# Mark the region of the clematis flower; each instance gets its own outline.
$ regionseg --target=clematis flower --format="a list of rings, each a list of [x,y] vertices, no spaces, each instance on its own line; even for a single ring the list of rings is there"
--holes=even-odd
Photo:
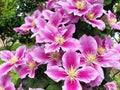
[[[28,29],[32,29],[30,30],[34,33],[38,31],[39,31],[39,30],[42,26],[42,29],[45,25],[46,21],[45,22],[44,17],[43,19],[39,10],[37,10],[32,14],[34,15],[30,16],[29,15],[26,17],[25,18],[25,22],[24,26],[28,28]]]
[[[94,4],[91,8],[83,17],[84,21],[89,24],[90,24],[94,27],[96,27],[101,30],[104,30],[105,29],[105,25],[103,21],[101,20],[96,19],[99,18],[100,18],[104,11],[103,9],[103,5],[99,4]]]
[[[56,66],[54,67],[48,68],[46,72],[45,73],[52,79],[57,82],[62,81],[60,80],[64,80],[64,84],[62,88],[62,90],[73,90],[74,87],[74,90],[82,90],[82,87],[80,83],[81,82],[89,83],[90,81],[95,79],[97,77],[98,73],[96,73],[96,70],[88,66],[89,67],[86,67],[80,68],[79,63],[80,65],[79,58],[78,59],[79,55],[75,52],[70,50],[71,51],[66,52],[63,56],[62,60],[63,62],[63,66],[61,67]]]
[[[7,74],[10,70],[18,67],[18,66],[23,64],[25,62],[21,59],[23,58],[26,51],[26,47],[25,46],[21,46],[15,51],[11,52],[7,50],[5,50],[0,52],[0,58],[4,61],[6,62],[0,65],[0,71],[1,75],[0,76],[3,75]]]
[[[113,82],[109,82],[104,85],[106,89],[107,90],[117,90],[117,87],[115,83]]]
[[[117,21],[116,15],[109,10],[107,14],[106,12],[107,20],[109,24],[113,29],[117,29],[120,30],[120,21]]]
[[[98,54],[98,46],[96,41],[93,37],[84,35],[80,38],[80,51],[82,55],[81,54],[80,61],[82,66],[90,66],[97,70],[99,74],[99,75],[96,80],[91,82],[90,85],[93,86],[99,86],[103,80],[104,78],[104,74],[102,68],[102,67],[106,67],[104,68],[108,67],[112,67],[112,64],[110,64],[114,62],[111,60],[104,59],[107,57]]]
[[[49,42],[45,44],[45,52],[50,52],[59,51],[61,49],[64,51],[68,51],[70,47],[72,50],[77,50],[78,48],[78,40],[73,38],[72,37],[72,36],[75,31],[75,26],[72,24],[69,25],[64,27],[65,26],[58,28],[51,26],[47,27],[49,28],[45,28],[47,29],[42,32],[42,33],[45,39],[45,42]]]
[[[110,48],[111,49],[113,45],[113,41],[110,37],[106,36],[104,37],[106,38],[102,39],[98,36],[96,36],[94,37],[97,43],[98,47],[97,51],[99,55],[100,54],[103,54],[107,52],[107,50],[108,52]]]
[[[81,16],[85,14],[85,12],[86,14],[88,10],[91,6],[90,2],[89,4],[87,0],[64,0],[66,1],[61,1],[57,2],[58,4],[62,6],[62,8],[66,10],[68,13],[68,14],[72,14],[72,12],[75,16],[78,15],[76,16]]]
[[[32,57],[31,52],[35,51],[34,50],[34,46],[33,48],[28,49],[26,53],[24,58],[22,59],[25,63],[21,65],[19,70],[18,70],[20,78],[25,78],[27,74],[30,78],[34,78],[35,74],[35,70],[37,69],[40,64],[42,64],[44,63],[39,61],[38,63],[36,59],[35,61],[36,58],[34,59],[35,56],[33,55]],[[19,67],[18,66],[18,68],[19,68]]]
[[[38,46],[37,45],[34,49],[33,51],[32,49],[31,56],[35,58],[33,59],[38,62],[42,62],[43,64],[47,64],[47,67],[54,66],[61,66],[62,60],[62,56],[64,52],[62,50],[53,52],[45,53],[44,47]]]
[[[0,78],[0,90],[16,90],[13,83],[12,83],[9,75],[7,75],[9,74],[5,75],[1,77]]]

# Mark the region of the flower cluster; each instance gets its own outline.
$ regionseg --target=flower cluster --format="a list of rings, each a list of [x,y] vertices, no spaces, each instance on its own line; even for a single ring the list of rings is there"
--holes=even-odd
[[[96,35],[97,36],[89,36],[85,34],[83,35],[79,38],[74,38],[73,35],[76,31],[76,25],[75,25],[79,20],[83,21],[100,30],[104,30],[105,28],[105,24],[102,20],[101,18],[104,14],[111,28],[118,29],[119,31],[120,27],[120,23],[117,20],[115,15],[110,11],[105,11],[103,8],[103,4],[104,0],[50,0],[44,4],[42,7],[42,9],[38,8],[32,15],[29,15],[25,17],[25,23],[19,27],[14,28],[15,31],[21,34],[27,34],[31,32],[32,34],[31,38],[35,38],[36,42],[34,43],[40,43],[40,45],[36,45],[33,47],[28,49],[24,46],[21,46],[15,51],[4,50],[0,52],[0,57],[4,62],[4,63],[0,65],[0,90],[15,90],[14,84],[10,81],[9,73],[12,69],[13,70],[19,73],[19,78],[23,79],[27,76],[31,78],[35,78],[35,72],[40,65],[45,64],[47,65],[46,69],[45,74],[53,80],[57,82],[61,81],[65,81],[62,87],[62,90],[85,90],[92,89],[94,87],[101,85],[105,77],[104,78],[104,73],[103,68],[111,68],[120,69],[120,44],[114,45],[114,43],[110,36],[105,36],[103,39]],[[117,90],[115,84],[112,88],[112,83],[107,83],[105,86],[107,90],[111,90],[111,87],[113,90]],[[39,88],[35,90],[43,90]],[[86,86],[90,86],[87,89]],[[28,90],[32,90],[31,88]]]

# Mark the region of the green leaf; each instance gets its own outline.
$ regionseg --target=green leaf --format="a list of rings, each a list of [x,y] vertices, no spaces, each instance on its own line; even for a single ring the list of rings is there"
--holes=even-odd
[[[111,4],[112,0],[104,0],[104,4],[105,6]]]
[[[48,86],[46,90],[62,90],[59,84],[52,84]]]

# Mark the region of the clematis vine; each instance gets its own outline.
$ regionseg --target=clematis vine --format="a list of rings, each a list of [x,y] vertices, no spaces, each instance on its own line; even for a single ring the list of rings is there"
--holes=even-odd
[[[1,75],[0,76],[4,76],[5,75],[11,70],[18,67],[19,66],[25,63],[24,62],[22,59],[24,56],[26,51],[26,47],[25,46],[21,46],[18,48],[16,49],[18,50],[11,52],[7,50],[1,51],[0,54],[0,58],[4,61],[6,62],[1,65],[0,66],[0,71]]]
[[[107,90],[117,90],[117,87],[115,83],[113,82],[109,82],[104,85],[106,89]]]
[[[78,59],[79,55],[74,51],[71,51],[71,50],[67,52],[63,55],[62,59],[63,63],[63,66],[62,67],[54,66],[50,68],[46,69],[48,70],[44,72],[52,79],[57,82],[62,81],[60,80],[64,80],[64,84],[62,88],[62,90],[73,90],[74,87],[74,90],[82,90],[82,86],[81,86],[80,82],[83,82],[88,83],[96,78],[98,74],[95,69],[92,68],[88,66],[89,67],[81,67],[80,69],[79,63],[80,65],[79,58]]]

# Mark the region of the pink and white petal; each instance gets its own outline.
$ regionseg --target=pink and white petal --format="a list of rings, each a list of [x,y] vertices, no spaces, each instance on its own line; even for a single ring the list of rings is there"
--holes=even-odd
[[[94,38],[96,41],[99,47],[100,45],[100,47],[103,46],[103,41],[99,36],[95,36]]]
[[[0,65],[0,71],[1,75],[0,76],[2,76],[8,74],[8,73],[13,67],[13,65],[12,64],[4,63]]]
[[[105,23],[101,20],[91,20],[86,23],[88,23],[92,25],[93,27],[97,27],[99,29],[103,31],[105,28]]]
[[[89,83],[89,85],[93,87],[101,85],[101,84],[104,79],[104,73],[102,68],[98,65],[96,65],[94,64],[93,66],[96,70],[98,73],[98,74],[97,78]]]
[[[50,10],[46,10],[48,9],[42,11],[42,13],[43,17],[48,20],[49,20],[51,14],[53,13],[55,13]]]
[[[52,43],[54,44],[46,44],[45,47],[45,53],[51,52],[58,51],[60,50],[60,46],[58,44]]]
[[[40,12],[41,11],[37,10],[32,14],[34,15],[32,15],[34,19],[38,19],[41,15],[40,16]]]
[[[10,51],[6,50],[4,50],[0,52],[0,58],[4,61],[8,62],[13,56],[13,55]]]
[[[74,50],[74,51],[79,50],[79,41],[76,39],[71,38],[71,39],[66,40],[63,44],[64,45],[61,45],[62,50],[64,51],[68,51],[69,49]]]
[[[16,90],[14,85],[11,81],[9,84],[9,86],[8,84],[5,88],[5,90]]]
[[[79,80],[83,82],[88,83],[93,80],[95,80],[98,75],[98,72],[93,68],[89,66],[85,66],[87,67],[83,67],[83,68],[78,70],[78,74],[77,78],[79,78]]]
[[[8,74],[5,75],[0,78],[0,83],[2,86],[6,86],[10,83],[11,79],[10,81],[10,75]]]
[[[29,74],[29,68],[25,66],[23,66],[19,72],[19,76],[20,78],[24,78],[28,75],[26,74]]]
[[[90,53],[95,54],[97,53],[97,47],[98,49],[97,44],[97,43],[95,39],[93,37],[85,35],[84,35],[80,38],[79,42],[80,40],[80,51],[82,54],[86,54]]]
[[[57,66],[52,66],[54,67],[49,67],[45,72],[46,75],[47,73],[48,77],[49,77],[55,81],[58,82],[61,80],[65,80],[65,79],[67,75],[67,73],[63,70],[64,69]]]
[[[64,35],[65,40],[66,39],[72,37],[72,36],[75,31],[75,25],[73,24],[71,24],[66,27],[68,29]]]
[[[78,68],[80,63],[79,59],[79,55],[74,51],[70,50],[68,51],[63,55],[62,59],[63,63],[63,67],[67,70],[70,70],[71,68],[76,69]]]
[[[29,74],[30,79],[31,78],[34,78],[35,76],[35,71],[36,70],[32,69]]]
[[[82,90],[82,86],[80,84],[78,80],[74,79],[74,80],[67,79],[64,81],[64,85],[62,86],[62,90]]]
[[[25,23],[27,24],[31,24],[33,20],[31,16],[27,16],[26,18],[25,16]]]
[[[26,51],[26,47],[24,46],[19,46],[21,47],[17,48],[16,53],[15,55],[18,59],[23,57]]]
[[[62,14],[61,16],[60,12],[54,12],[54,13],[50,15],[50,18],[48,23],[49,23],[54,26],[57,27],[61,24],[62,18]]]

